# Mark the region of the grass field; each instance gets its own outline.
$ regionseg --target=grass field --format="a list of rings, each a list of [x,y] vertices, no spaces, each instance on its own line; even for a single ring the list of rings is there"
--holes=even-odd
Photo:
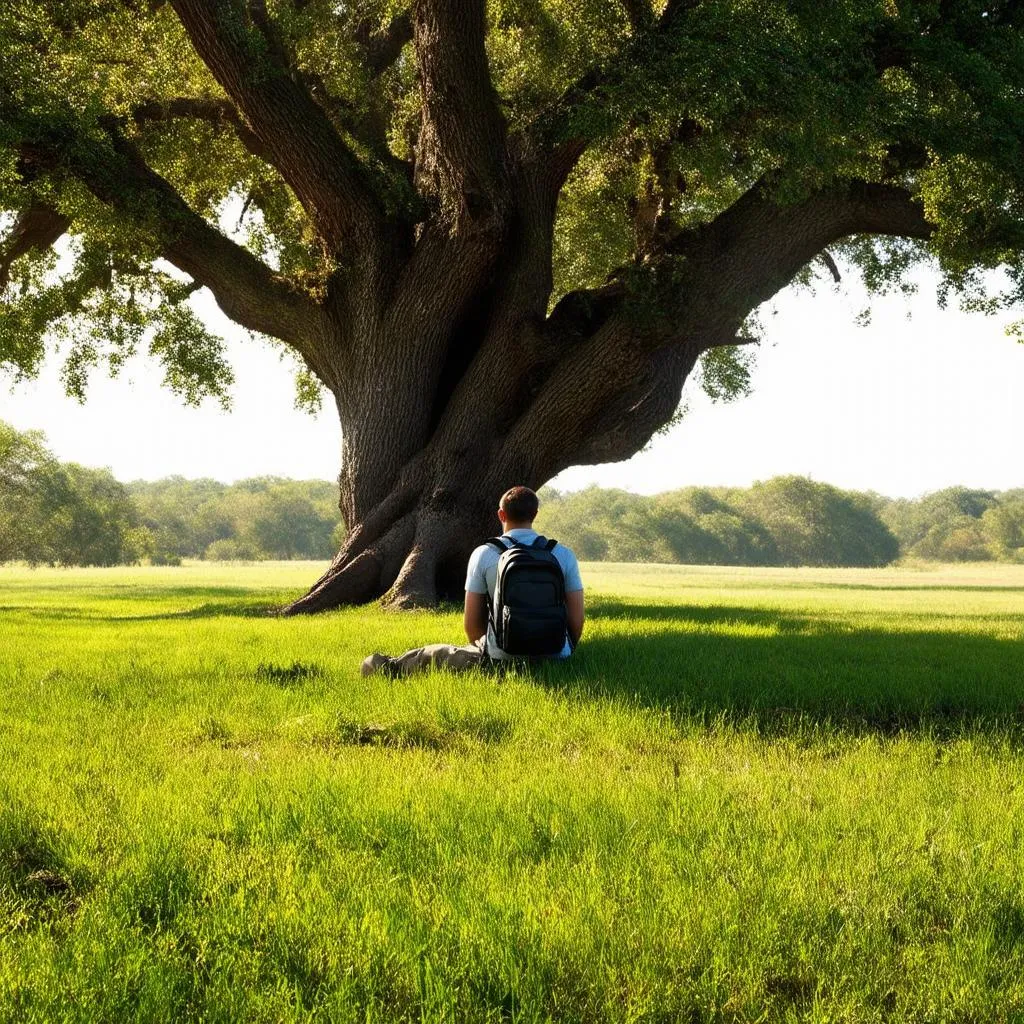
[[[572,663],[499,676],[434,674],[403,681],[358,677],[362,654],[460,637],[458,613],[385,615],[370,607],[299,621],[262,615],[314,577],[314,565],[42,571],[0,568],[0,1014],[6,1021],[575,1021],[1024,1021],[1024,567],[865,571],[712,569],[585,565],[591,619]]]

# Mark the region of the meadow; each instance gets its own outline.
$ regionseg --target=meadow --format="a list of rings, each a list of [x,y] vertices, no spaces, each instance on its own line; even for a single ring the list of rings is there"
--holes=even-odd
[[[460,636],[459,612],[387,615],[372,607],[286,621],[266,614],[315,577],[312,563],[97,570],[0,569],[0,1019],[12,1021],[665,1022],[690,1021],[1024,1021],[1024,566],[842,570],[728,569],[600,564],[584,566],[589,618],[584,641],[571,663],[505,672],[361,679],[361,656]]]

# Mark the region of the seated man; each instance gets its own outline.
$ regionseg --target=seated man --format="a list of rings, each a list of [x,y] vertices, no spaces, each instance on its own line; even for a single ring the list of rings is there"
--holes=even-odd
[[[538,498],[532,490],[517,485],[501,497],[498,516],[503,528],[503,536],[476,547],[468,563],[463,622],[469,645],[434,644],[411,650],[395,658],[373,653],[361,664],[364,677],[379,671],[393,676],[404,675],[433,666],[459,670],[479,666],[487,660],[500,661],[522,656],[536,644],[546,657],[568,658],[581,637],[584,621],[583,587],[577,560],[572,550],[552,541],[535,545],[539,536],[532,526],[538,510]],[[510,580],[518,573],[518,593],[527,596],[532,588],[542,606],[526,611],[525,626],[516,624],[515,613],[503,615],[498,599],[509,594],[499,594],[499,564],[506,550],[517,547],[517,569],[503,568],[503,588],[511,593],[516,587]],[[556,607],[542,607],[547,594],[554,594]]]

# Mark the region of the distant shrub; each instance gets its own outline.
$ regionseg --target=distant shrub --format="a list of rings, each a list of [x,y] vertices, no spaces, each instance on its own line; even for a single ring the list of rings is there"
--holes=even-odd
[[[214,542],[208,546],[204,554],[205,561],[254,561],[266,559],[267,555],[258,547],[250,543],[233,538],[225,538]]]
[[[166,566],[177,567],[182,565],[182,560],[181,556],[175,553],[163,551],[159,551],[154,553],[149,557],[150,564],[156,566]]]
[[[46,447],[42,433],[20,432],[0,421],[0,562],[18,560],[34,564],[107,566],[137,562],[144,556],[148,538],[140,528],[139,513],[126,487],[107,470],[92,469],[72,463],[60,463]]]
[[[899,556],[899,541],[880,518],[872,502],[867,496],[845,491],[801,477],[778,477],[755,485],[743,494],[742,503],[747,512],[761,522],[774,541],[783,565],[876,567],[891,563]]]
[[[1011,561],[1024,561],[1024,497],[1010,496],[1000,496],[1000,504],[986,510],[981,518],[985,534],[990,543],[992,555],[1000,560]]]
[[[913,547],[912,552],[915,556],[929,560],[952,562],[992,561],[993,555],[991,540],[987,534],[982,519],[963,515],[932,526],[924,538]]]
[[[899,556],[899,543],[879,516],[879,498],[845,491],[800,477],[779,477],[748,489],[689,488],[652,497],[593,487],[574,494],[543,491],[538,529],[573,547],[582,559],[640,562],[751,565],[883,566]]]

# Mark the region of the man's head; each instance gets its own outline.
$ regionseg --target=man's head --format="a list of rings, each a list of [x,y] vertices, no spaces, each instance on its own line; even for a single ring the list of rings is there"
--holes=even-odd
[[[530,527],[537,515],[539,504],[536,493],[525,486],[515,486],[506,491],[500,500],[498,516],[505,530]]]

